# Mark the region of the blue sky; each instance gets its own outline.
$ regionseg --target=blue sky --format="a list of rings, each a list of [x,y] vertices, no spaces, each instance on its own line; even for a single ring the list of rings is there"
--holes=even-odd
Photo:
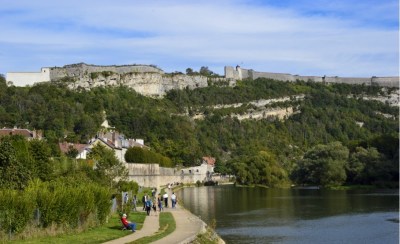
[[[399,76],[399,2],[395,0],[208,0],[201,1],[183,0],[150,0],[146,1],[126,0],[84,0],[53,1],[37,0],[3,0],[0,9],[0,73],[4,74],[11,71],[39,71],[41,67],[62,66],[66,64],[84,62],[90,64],[106,65],[139,64],[154,64],[167,72],[180,71],[184,72],[188,67],[198,70],[201,66],[207,66],[216,73],[223,74],[223,67],[227,65],[234,66],[238,64],[243,67],[256,70],[304,75],[353,76],[361,77],[380,76]]]

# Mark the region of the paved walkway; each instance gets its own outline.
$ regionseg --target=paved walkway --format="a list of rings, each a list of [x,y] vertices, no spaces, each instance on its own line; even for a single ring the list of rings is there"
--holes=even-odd
[[[195,239],[199,233],[205,231],[206,224],[198,217],[194,215],[190,212],[178,204],[177,203],[176,208],[164,208],[164,211],[171,212],[175,220],[176,224],[176,228],[174,232],[163,238],[152,243],[157,244],[167,244],[165,243],[182,244],[189,243]],[[105,244],[123,244],[135,241],[143,237],[150,236],[159,230],[159,212],[156,217],[152,211],[153,215],[147,216],[143,224],[142,229],[121,238],[117,239],[104,243]]]
[[[177,204],[175,209],[169,208],[165,208],[165,211],[171,212],[176,222],[176,230],[172,233],[165,237],[153,243],[155,244],[176,243],[182,244],[185,243],[189,243],[194,240],[199,233],[205,231],[205,223],[201,219],[194,215],[184,208]]]
[[[131,242],[146,236],[150,236],[152,235],[159,230],[159,215],[158,213],[155,217],[154,212],[151,213],[154,214],[150,216],[146,216],[146,218],[144,222],[141,230],[137,230],[137,231],[133,233],[118,239],[113,240],[105,243],[103,244],[123,244]],[[124,230],[127,231],[131,231],[129,230]]]

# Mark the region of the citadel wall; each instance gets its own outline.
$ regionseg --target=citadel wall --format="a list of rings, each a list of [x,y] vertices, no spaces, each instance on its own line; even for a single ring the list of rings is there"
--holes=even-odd
[[[211,168],[205,164],[199,166],[180,169],[160,167],[158,164],[139,164],[125,163],[129,173],[128,174],[129,180],[133,180],[141,186],[148,187],[157,187],[171,183],[179,182],[180,183],[196,183],[197,181],[204,182],[207,178],[207,171],[212,172]]]
[[[277,80],[295,82],[293,81],[300,80],[318,82],[335,83],[358,84],[372,85],[376,85],[386,87],[399,87],[399,77],[370,77],[366,78],[354,77],[335,77],[303,76],[281,73],[261,72],[255,71],[251,69],[243,69],[239,67],[234,68],[231,66],[225,66],[225,77],[228,79],[237,79],[239,80],[248,78],[252,79],[263,78],[267,78]]]
[[[207,78],[203,76],[190,76],[182,74],[166,74],[160,69],[154,66],[146,65],[135,65],[107,66],[91,65],[80,63],[78,64],[66,65],[62,67],[52,67],[42,68],[40,72],[13,72],[7,73],[6,80],[12,82],[16,86],[21,86],[32,85],[38,82],[42,82],[55,81],[64,77],[70,77],[74,81],[68,85],[72,89],[89,89],[100,86],[113,86],[122,85],[132,88],[139,93],[146,96],[163,97],[170,89],[182,89],[187,88],[192,89],[208,86]],[[225,66],[225,78],[220,78],[209,81],[216,82],[225,82],[231,86],[235,84],[236,80],[264,78],[293,82],[299,80],[318,82],[355,84],[376,85],[386,87],[399,87],[399,77],[370,77],[366,78],[352,77],[337,77],[303,76],[282,73],[262,72],[255,71],[251,69],[243,69],[238,66],[234,68],[230,66]]]

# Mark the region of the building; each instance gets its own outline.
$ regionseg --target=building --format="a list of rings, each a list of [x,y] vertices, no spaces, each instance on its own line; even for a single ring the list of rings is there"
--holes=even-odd
[[[66,154],[72,149],[73,149],[77,150],[78,154],[76,157],[76,159],[85,159],[87,158],[88,150],[88,144],[77,144],[65,142],[61,143],[59,143],[59,147],[62,153]]]
[[[16,128],[5,128],[5,127],[2,129],[0,129],[0,138],[1,136],[16,135],[20,135],[24,137],[29,140],[37,139],[40,140],[43,138],[42,135],[42,131],[40,130],[35,130],[31,131],[27,129]]]

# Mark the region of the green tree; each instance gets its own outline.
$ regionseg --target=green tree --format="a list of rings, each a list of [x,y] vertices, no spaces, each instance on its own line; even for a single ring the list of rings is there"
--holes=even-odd
[[[96,144],[92,149],[88,156],[88,158],[95,161],[94,170],[96,173],[98,178],[97,179],[99,183],[104,183],[112,188],[115,184],[114,180],[115,182],[116,178],[125,179],[127,175],[127,170],[124,166],[116,157],[113,151],[100,144]]]
[[[35,176],[39,178],[44,181],[48,181],[48,180],[52,179],[54,170],[52,162],[50,160],[51,154],[51,150],[47,143],[41,140],[32,140],[29,144],[29,151],[30,155],[34,162],[35,166]]]
[[[298,162],[297,168],[294,173],[295,180],[299,183],[304,184],[309,184],[325,186],[335,186],[343,184],[346,179],[346,172],[345,170],[349,154],[349,150],[339,142],[335,142],[325,145],[317,145],[306,152],[303,159]]]
[[[3,138],[0,142],[0,184],[3,188],[18,189],[23,189],[27,184],[30,178],[29,173],[25,167],[17,160],[15,150],[11,143],[10,144],[9,138]]]

